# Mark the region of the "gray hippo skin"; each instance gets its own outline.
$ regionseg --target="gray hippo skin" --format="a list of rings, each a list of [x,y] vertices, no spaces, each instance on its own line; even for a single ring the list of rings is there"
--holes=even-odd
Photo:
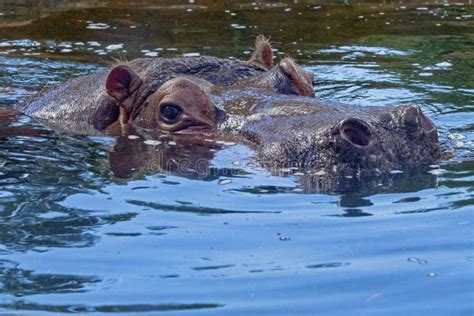
[[[360,107],[331,102],[315,98],[313,87],[313,74],[303,70],[292,59],[286,58],[273,67],[270,43],[258,36],[253,57],[248,61],[242,61],[209,57],[161,59],[143,58],[117,65],[108,72],[77,78],[41,92],[21,105],[20,109],[23,113],[37,118],[58,129],[83,134],[107,133],[112,134],[128,133],[132,130],[148,137],[157,133],[183,137],[231,134],[256,149],[258,162],[269,169],[294,168],[306,170],[322,170],[333,173],[349,175],[413,168],[431,164],[442,158],[443,152],[438,140],[437,129],[416,105],[407,105],[395,107],[382,106]]]

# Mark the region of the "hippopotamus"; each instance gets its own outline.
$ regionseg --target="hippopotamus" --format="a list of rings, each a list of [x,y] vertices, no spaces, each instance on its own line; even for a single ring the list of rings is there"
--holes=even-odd
[[[435,124],[415,105],[387,106],[364,106],[349,105],[316,98],[313,85],[314,74],[305,70],[290,58],[284,58],[274,65],[271,44],[262,35],[256,41],[253,55],[246,61],[203,56],[191,58],[140,58],[114,65],[108,71],[76,78],[42,91],[19,106],[21,112],[36,118],[57,129],[83,134],[122,134],[134,133],[148,137],[167,135],[180,138],[200,138],[232,135],[254,149],[256,162],[269,169],[288,168],[329,172],[347,175],[376,172],[388,172],[395,169],[417,168],[438,161],[443,155]]]

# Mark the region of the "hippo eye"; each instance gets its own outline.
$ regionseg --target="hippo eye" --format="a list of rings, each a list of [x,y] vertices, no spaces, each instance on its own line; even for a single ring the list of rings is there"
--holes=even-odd
[[[164,121],[171,124],[176,122],[178,120],[182,113],[182,109],[178,106],[174,104],[167,103],[162,105],[161,104],[160,110],[161,116]]]

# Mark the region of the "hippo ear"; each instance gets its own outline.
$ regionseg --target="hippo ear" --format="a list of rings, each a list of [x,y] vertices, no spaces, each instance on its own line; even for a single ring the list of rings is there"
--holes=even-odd
[[[93,116],[91,122],[94,128],[100,131],[104,130],[110,125],[118,120],[120,113],[120,109],[116,101],[106,95],[100,104]]]
[[[106,89],[108,94],[117,101],[121,103],[131,96],[138,88],[141,85],[142,81],[138,75],[129,67],[125,65],[119,65],[112,69],[109,73],[106,80]]]
[[[276,84],[277,90],[281,93],[285,94],[306,96],[311,97],[315,96],[313,85],[314,74],[310,72],[304,70],[299,66],[290,58],[283,58],[278,65],[278,72],[282,75]]]
[[[254,52],[252,56],[249,60],[249,63],[254,63],[258,64],[262,66],[268,70],[268,69],[272,68],[273,64],[273,58],[272,49],[269,41],[264,36],[260,35],[256,39]]]

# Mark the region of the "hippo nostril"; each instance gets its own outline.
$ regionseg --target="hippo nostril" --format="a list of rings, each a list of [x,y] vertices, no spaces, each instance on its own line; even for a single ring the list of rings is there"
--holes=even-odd
[[[358,119],[350,118],[345,120],[340,123],[340,131],[342,138],[350,142],[351,144],[363,147],[368,146],[372,142],[373,138],[373,134],[369,125],[363,121]]]

